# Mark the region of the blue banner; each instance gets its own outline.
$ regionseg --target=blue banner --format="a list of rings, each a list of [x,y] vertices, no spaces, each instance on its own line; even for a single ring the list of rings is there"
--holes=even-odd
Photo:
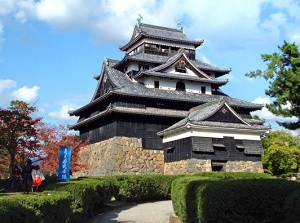
[[[58,181],[69,181],[70,179],[70,165],[71,159],[72,147],[70,146],[60,146],[60,153],[59,162],[58,177]]]

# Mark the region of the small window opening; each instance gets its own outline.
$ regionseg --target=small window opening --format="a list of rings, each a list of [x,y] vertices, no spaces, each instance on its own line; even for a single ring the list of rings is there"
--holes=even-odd
[[[180,81],[176,83],[176,91],[185,91],[185,84],[181,81]]]
[[[212,161],[211,164],[212,171],[221,172],[227,171],[225,170],[226,168],[226,161]]]
[[[154,88],[159,88],[159,81],[154,81]]]
[[[206,93],[206,87],[202,86],[201,89],[201,93],[204,94]]]

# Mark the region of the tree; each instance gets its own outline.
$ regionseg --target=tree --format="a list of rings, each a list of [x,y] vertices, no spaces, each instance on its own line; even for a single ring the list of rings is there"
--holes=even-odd
[[[276,115],[280,115],[284,117],[291,117],[295,116],[299,119],[295,122],[278,122],[278,124],[288,129],[293,130],[300,128],[300,53],[297,45],[294,43],[290,44],[285,41],[283,45],[277,47],[281,51],[280,53],[266,54],[261,55],[263,61],[267,63],[267,69],[263,71],[259,70],[253,71],[245,75],[251,78],[256,77],[262,77],[269,81],[269,89],[265,90],[265,94],[276,100],[266,106],[272,113]]]
[[[299,137],[292,136],[292,133],[282,130],[275,130],[277,131],[272,131],[264,136],[262,140],[264,151],[262,158],[264,168],[269,170],[275,175],[279,175],[298,171],[300,165],[299,154],[299,147],[300,149],[299,141]]]
[[[9,159],[9,171],[11,174],[11,170],[14,163],[18,164],[19,166],[23,166],[27,157],[33,157],[35,152],[39,149],[39,142],[37,138],[37,134],[35,126],[40,122],[41,118],[33,118],[29,115],[36,111],[36,108],[22,101],[14,100],[16,101],[11,101],[9,109],[0,109],[0,151],[2,156],[0,158],[5,162],[5,157]]]
[[[84,147],[88,145],[89,141],[83,142],[78,135],[70,133],[69,129],[65,126],[62,125],[58,126],[52,126],[48,124],[44,123],[40,123],[38,130],[38,137],[41,142],[41,148],[43,152],[41,155],[43,157],[41,160],[41,166],[44,172],[52,174],[57,174],[58,166],[59,162],[60,146],[72,146],[71,169],[74,172],[78,171],[86,167],[86,165],[80,162],[79,163],[80,157],[80,150]]]
[[[10,161],[7,150],[0,150],[0,179],[9,177],[9,170],[10,169],[6,168],[10,166],[9,159]]]

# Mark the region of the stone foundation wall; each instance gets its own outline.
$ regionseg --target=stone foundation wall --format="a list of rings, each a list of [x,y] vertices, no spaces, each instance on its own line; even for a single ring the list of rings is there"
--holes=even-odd
[[[173,175],[182,174],[192,174],[198,172],[209,172],[212,170],[211,167],[211,160],[202,160],[196,159],[192,158],[194,159],[176,161],[176,162],[165,163],[165,167],[164,174],[169,174]]]
[[[102,176],[124,174],[163,174],[164,168],[164,155],[163,151],[153,150],[143,150],[142,145],[142,140],[137,138],[119,137],[116,137],[103,141],[90,145],[81,151],[82,162],[87,165],[86,170],[74,173],[74,177],[87,176]]]
[[[251,161],[229,161],[226,163],[225,170],[227,172],[247,172],[260,173],[264,173],[263,166],[261,161],[255,161],[257,162]]]
[[[180,174],[192,174],[198,172],[208,172],[212,171],[211,160],[207,160],[191,159],[168,163],[164,163],[164,155],[163,151],[155,150],[143,150],[142,146],[142,142],[140,138],[119,137],[116,137],[90,145],[81,151],[82,163],[86,164],[86,169],[79,172],[73,173],[73,177],[88,176],[102,176],[126,174],[169,174],[173,175]],[[251,172],[264,173],[263,169],[262,162],[244,161],[228,161],[224,166],[222,170],[228,172]]]

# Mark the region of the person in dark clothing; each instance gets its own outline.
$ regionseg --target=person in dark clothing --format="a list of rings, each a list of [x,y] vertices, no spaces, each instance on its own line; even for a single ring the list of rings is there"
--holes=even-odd
[[[14,164],[12,168],[11,169],[11,177],[9,182],[8,185],[7,185],[5,190],[8,192],[18,191],[20,189],[21,185],[20,178],[21,180],[21,171],[17,164]]]
[[[32,161],[29,159],[27,159],[27,164],[23,167],[22,172],[22,176],[25,187],[25,188],[24,192],[28,194],[30,192],[32,185],[33,180],[32,177],[31,173],[34,167],[32,164]]]
[[[21,172],[21,171],[17,164],[14,164],[12,170],[12,177],[16,178],[20,176]]]

